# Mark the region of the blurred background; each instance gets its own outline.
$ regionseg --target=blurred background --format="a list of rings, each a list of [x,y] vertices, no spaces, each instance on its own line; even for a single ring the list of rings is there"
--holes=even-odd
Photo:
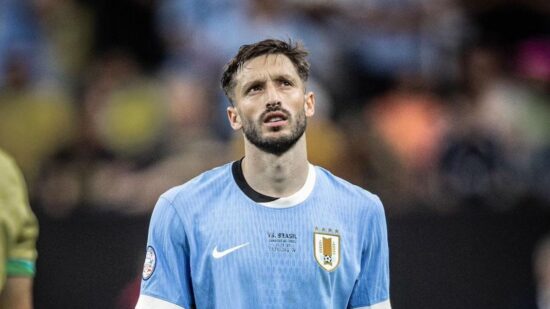
[[[391,262],[391,297],[394,308],[550,308],[550,2],[543,0],[241,0],[0,0],[0,146],[17,159],[29,184],[32,206],[40,222],[35,300],[36,308],[133,308],[138,295],[149,218],[157,197],[168,188],[185,182],[202,171],[242,156],[241,136],[232,132],[225,117],[227,103],[219,86],[222,68],[241,45],[269,37],[302,41],[309,50],[312,67],[310,89],[317,93],[317,113],[308,126],[308,144],[311,161],[379,195],[384,202],[388,221]]]

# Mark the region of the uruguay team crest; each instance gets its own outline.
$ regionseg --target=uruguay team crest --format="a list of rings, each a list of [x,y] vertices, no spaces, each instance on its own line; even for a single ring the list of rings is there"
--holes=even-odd
[[[340,236],[338,230],[326,229],[320,229],[316,228],[314,234],[314,255],[317,262],[323,269],[330,272],[335,270],[339,266],[340,262]]]

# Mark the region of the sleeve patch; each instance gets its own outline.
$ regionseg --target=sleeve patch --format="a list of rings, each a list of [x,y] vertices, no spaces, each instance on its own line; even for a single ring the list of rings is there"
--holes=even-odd
[[[150,278],[154,272],[156,264],[156,254],[154,249],[152,246],[148,246],[147,248],[145,260],[142,274],[143,280],[146,280]]]

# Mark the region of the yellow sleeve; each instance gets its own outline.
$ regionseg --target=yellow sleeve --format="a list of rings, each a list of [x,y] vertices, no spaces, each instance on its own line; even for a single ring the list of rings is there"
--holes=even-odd
[[[0,151],[0,290],[2,289],[7,276],[33,276],[35,271],[34,264],[37,256],[36,247],[36,241],[38,234],[38,223],[28,203],[27,189],[21,172],[13,160],[5,152]]]

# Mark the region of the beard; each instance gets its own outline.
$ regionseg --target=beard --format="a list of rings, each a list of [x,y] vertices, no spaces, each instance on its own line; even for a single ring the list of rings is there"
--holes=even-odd
[[[280,155],[284,153],[294,146],[299,139],[301,138],[305,131],[307,126],[307,120],[305,114],[303,110],[297,114],[295,123],[291,130],[290,134],[288,135],[277,137],[262,137],[262,132],[261,127],[263,123],[261,121],[257,124],[251,121],[247,121],[243,122],[243,131],[245,138],[262,151],[276,155]],[[289,122],[294,119],[288,117]],[[290,114],[286,111],[283,111],[288,115]]]

